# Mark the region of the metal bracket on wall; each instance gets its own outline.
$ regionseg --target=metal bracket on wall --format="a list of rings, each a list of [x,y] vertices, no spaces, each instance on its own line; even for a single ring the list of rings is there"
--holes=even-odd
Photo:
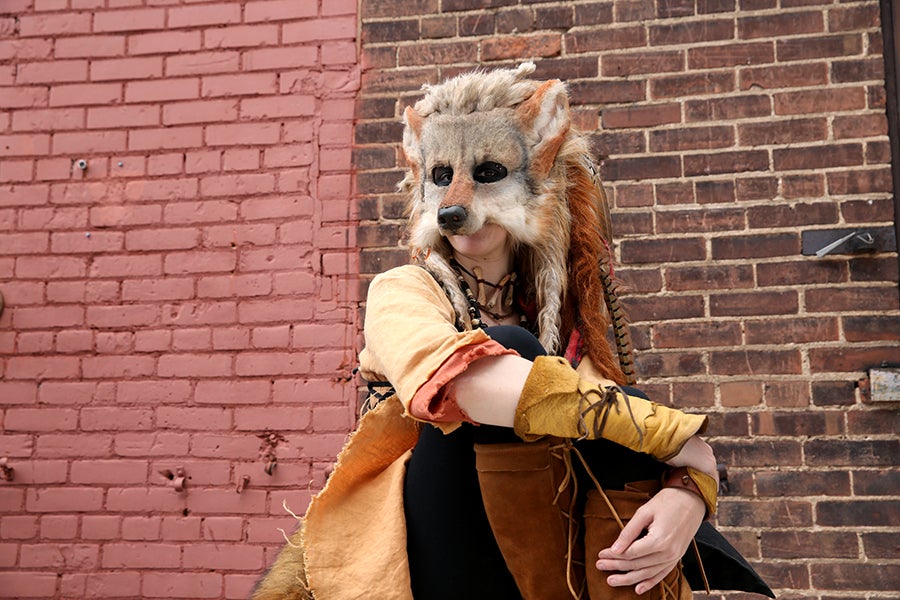
[[[860,227],[852,228],[809,230],[802,232],[802,247],[801,251],[803,255],[814,255],[820,258],[829,254],[854,254],[870,252],[878,252],[895,251],[897,247],[895,231],[892,227]]]

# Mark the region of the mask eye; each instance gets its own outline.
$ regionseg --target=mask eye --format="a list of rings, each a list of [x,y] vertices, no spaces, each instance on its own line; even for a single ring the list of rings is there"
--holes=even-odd
[[[452,168],[445,166],[436,166],[432,172],[433,183],[438,186],[449,186],[452,180],[453,174]]]
[[[473,174],[473,179],[479,183],[492,183],[501,180],[507,176],[507,169],[501,164],[495,162],[487,161],[475,167]]]

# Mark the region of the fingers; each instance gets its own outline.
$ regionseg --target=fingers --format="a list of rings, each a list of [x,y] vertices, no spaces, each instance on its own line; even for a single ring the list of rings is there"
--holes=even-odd
[[[600,557],[606,551],[608,556],[631,558],[641,555],[633,551],[629,552],[634,542],[641,536],[643,532],[652,522],[652,514],[639,510],[635,513],[634,517],[627,522],[614,543],[607,549],[600,552]]]
[[[619,587],[634,586],[636,594],[642,594],[656,586],[662,579],[676,567],[678,560],[657,563],[625,572],[614,572],[607,577],[607,583],[613,587]]]

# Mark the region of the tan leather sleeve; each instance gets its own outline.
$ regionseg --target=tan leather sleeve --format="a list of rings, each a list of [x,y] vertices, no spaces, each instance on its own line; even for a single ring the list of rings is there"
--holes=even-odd
[[[371,380],[385,379],[393,384],[407,416],[430,421],[428,411],[444,414],[442,429],[451,430],[465,418],[460,413],[460,421],[447,421],[447,412],[435,404],[434,398],[446,382],[474,360],[489,355],[512,353],[493,341],[481,329],[459,333],[455,326],[455,313],[443,290],[430,274],[419,267],[409,265],[387,271],[374,279],[369,288],[364,326],[365,348],[360,355],[361,370],[364,377]],[[441,369],[450,358],[466,357],[466,361],[450,361],[448,368]],[[415,397],[418,410],[410,410]],[[434,385],[426,385],[440,373]]]

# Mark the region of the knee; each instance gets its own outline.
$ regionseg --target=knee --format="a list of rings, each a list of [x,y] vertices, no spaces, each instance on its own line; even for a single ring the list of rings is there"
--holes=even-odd
[[[532,361],[538,356],[547,355],[546,351],[536,337],[527,330],[519,326],[507,325],[487,327],[486,332],[491,338],[505,347],[514,350],[519,353],[522,357]]]

